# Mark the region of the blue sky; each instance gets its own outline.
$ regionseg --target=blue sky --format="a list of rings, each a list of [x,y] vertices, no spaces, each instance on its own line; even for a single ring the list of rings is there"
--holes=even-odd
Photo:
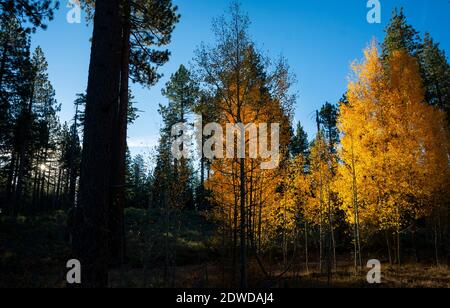
[[[395,7],[403,7],[410,23],[421,33],[428,31],[436,41],[440,42],[443,49],[450,53],[450,4],[448,0],[381,0],[382,16],[382,24],[369,24],[366,19],[368,9],[366,0],[242,0],[243,10],[247,12],[252,22],[250,31],[259,49],[274,59],[282,54],[287,60],[298,81],[293,90],[298,93],[295,118],[300,120],[311,137],[315,134],[314,111],[327,101],[336,102],[345,91],[351,61],[362,58],[362,50],[374,37],[381,41],[384,36],[383,31]],[[161,120],[157,112],[159,103],[167,103],[160,90],[181,64],[188,65],[192,60],[194,51],[201,42],[212,42],[211,19],[220,15],[228,8],[229,0],[174,0],[182,17],[173,35],[172,43],[169,47],[172,53],[171,61],[160,71],[165,75],[153,89],[142,88],[138,84],[132,87],[139,109],[143,111],[139,118],[129,131],[129,144],[133,153],[146,152],[157,142]],[[39,30],[32,38],[33,47],[39,45],[44,49],[49,65],[49,77],[56,91],[57,99],[62,105],[61,120],[68,121],[74,113],[73,103],[76,94],[82,92],[86,89],[92,28],[84,24],[69,24],[66,20],[66,15],[69,10],[66,6],[68,0],[61,0],[61,7],[46,31]]]

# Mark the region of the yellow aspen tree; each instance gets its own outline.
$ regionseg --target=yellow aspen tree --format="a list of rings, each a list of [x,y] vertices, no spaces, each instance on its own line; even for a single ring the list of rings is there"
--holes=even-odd
[[[400,233],[407,224],[429,215],[433,207],[430,196],[446,177],[437,173],[437,169],[442,170],[448,175],[448,138],[445,134],[445,124],[442,113],[424,102],[424,93],[417,60],[401,50],[393,52],[388,61],[388,66],[383,66],[374,42],[364,53],[365,57],[363,64],[353,64],[355,80],[350,83],[348,94],[349,104],[341,106],[339,125],[343,136],[340,154],[342,162],[339,168],[339,177],[336,184],[343,203],[342,208],[346,212],[347,221],[359,227],[359,222],[367,226],[373,225],[379,230],[394,232],[396,236],[396,259],[400,264]],[[437,181],[429,181],[430,177],[437,177]]]
[[[270,208],[270,214],[271,220],[270,227],[272,228],[274,236],[272,240],[282,239],[283,256],[285,265],[287,265],[287,260],[288,244],[292,242],[295,250],[297,247],[298,229],[303,208],[308,201],[309,193],[309,184],[305,172],[305,158],[300,155],[291,160],[286,161],[281,171],[273,204]]]
[[[309,201],[304,205],[304,216],[310,225],[315,226],[319,228],[319,268],[322,272],[322,263],[324,255],[324,243],[328,243],[327,247],[332,249],[333,222],[333,217],[336,209],[333,201],[331,200],[332,196],[332,191],[333,169],[329,167],[332,161],[329,150],[329,145],[320,131],[311,149],[310,160],[309,180],[311,193],[309,197]],[[332,250],[328,249],[327,253],[331,259]]]

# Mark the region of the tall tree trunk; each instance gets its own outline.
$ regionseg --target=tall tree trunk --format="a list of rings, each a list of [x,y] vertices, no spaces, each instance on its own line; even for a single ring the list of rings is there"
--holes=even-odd
[[[351,137],[351,144],[352,166],[352,187],[354,214],[354,252],[354,256],[355,274],[358,270],[358,264],[360,269],[362,269],[362,260],[361,251],[360,236],[359,213],[358,195],[357,182],[355,164],[355,158],[353,144],[353,137]]]
[[[306,272],[309,276],[309,259],[308,242],[308,225],[306,221],[305,223],[305,260]]]
[[[262,195],[263,185],[261,181],[261,186],[259,190],[259,202],[258,221],[258,250],[261,251],[262,247],[261,248],[262,242],[262,208],[263,204]]]
[[[237,272],[237,252],[238,230],[238,194],[236,191],[236,185],[233,185],[234,193],[234,201],[233,222],[233,234],[232,261],[233,273],[232,277],[233,281],[233,284],[237,285],[237,280],[236,276]],[[235,177],[234,173],[236,172],[233,169],[233,177]],[[235,179],[233,179],[234,184],[235,183]]]
[[[322,197],[320,197],[319,214],[319,272],[322,273],[323,271],[323,263],[322,265],[323,257],[323,226],[322,207]]]
[[[287,222],[286,217],[287,213],[286,208],[286,194],[284,194],[283,199],[284,199],[283,204],[283,223],[282,240],[282,244],[283,262],[283,266],[286,267],[287,265],[288,260],[287,259],[287,243],[286,224]]]
[[[240,255],[241,275],[240,288],[247,288],[247,242],[246,237],[247,239],[246,222],[246,199],[245,176],[245,158],[241,158],[240,161],[240,216],[241,221],[240,222]]]
[[[334,225],[334,219],[332,209],[332,195],[330,186],[330,182],[328,180],[328,188],[327,186],[328,192],[328,212],[330,239],[330,258],[333,257],[333,265],[335,272],[337,269],[336,246],[335,240]]]
[[[111,234],[110,250],[111,264],[114,267],[120,266],[124,263],[125,248],[124,211],[126,199],[125,193],[126,179],[126,161],[127,139],[127,125],[129,101],[129,74],[131,23],[130,24],[131,0],[123,0],[124,6],[123,18],[121,74],[120,83],[120,101],[115,120],[115,128],[113,140],[112,177],[113,177],[112,198],[111,196],[112,204],[109,220],[109,226]]]
[[[46,190],[46,197],[45,202],[47,211],[48,210],[50,210],[52,205],[50,202],[51,192],[51,178],[52,178],[51,174],[51,170],[48,170],[48,174]]]
[[[79,144],[75,145],[75,142],[78,142],[78,131],[79,109],[79,104],[76,104],[76,110],[74,120],[73,128],[71,132],[72,138],[70,148],[70,155],[71,159],[69,167],[67,171],[66,184],[64,193],[68,196],[68,205],[71,209],[75,207],[76,194],[77,178],[79,174],[79,170],[80,166],[74,163],[76,159],[77,161],[79,153],[78,150]]]
[[[17,186],[15,194],[15,201],[14,203],[15,215],[19,214],[22,203],[22,199],[24,192],[26,189],[25,184],[26,186],[25,178],[27,173],[28,165],[30,161],[27,151],[30,143],[32,127],[35,85],[35,79],[32,79],[28,100],[28,104],[26,109],[21,111],[20,117],[22,118],[18,121],[22,121],[20,125],[22,129],[19,129],[19,140],[20,145],[19,154],[18,164],[17,181]]]
[[[400,217],[400,211],[398,203],[396,206],[397,223],[396,230],[396,247],[397,253],[396,251],[397,257],[397,262],[399,269],[401,265],[401,236],[400,231],[401,226]]]
[[[319,270],[321,274],[323,270],[322,262],[323,258],[323,203],[323,180],[322,173],[321,162],[319,162],[319,195],[320,193],[319,200]],[[319,139],[321,135],[320,121],[319,118],[319,111],[316,111],[316,115],[317,135]]]
[[[56,185],[54,201],[55,204],[54,205],[55,209],[61,209],[61,188],[62,176],[63,172],[62,168],[60,168],[59,167],[58,174]]]
[[[40,166],[40,159],[38,154],[38,158],[36,160],[36,167],[34,173],[33,185],[32,194],[32,198],[31,205],[33,209],[36,205],[38,188],[38,184],[40,177],[40,171],[41,173]]]
[[[433,230],[434,248],[435,256],[436,266],[439,266],[440,265],[439,254],[439,244],[438,227],[436,222],[436,218],[433,224]]]
[[[199,202],[200,210],[205,210],[205,206],[204,202],[205,196],[205,157],[203,149],[199,152],[201,152],[200,165],[200,183]],[[205,142],[203,134],[202,132],[201,134],[202,142],[202,147]],[[203,121],[202,124],[202,131],[203,133],[203,125]]]
[[[232,264],[232,268],[231,285],[234,287],[238,285],[237,274],[238,269],[237,266],[237,252],[238,230],[238,198],[236,174],[237,173],[235,164],[237,163],[233,159],[232,166],[232,173],[233,191],[234,201],[230,208],[230,233],[232,245],[231,246]]]
[[[40,189],[38,193],[38,210],[40,209],[42,210],[45,205],[43,199],[45,195],[45,182],[46,172],[45,169],[42,173],[40,180]]]
[[[337,268],[336,247],[335,239],[334,226],[334,212],[332,209],[332,198],[333,196],[330,185],[332,178],[328,180],[328,181],[329,215],[329,223],[332,248],[333,258],[334,269],[336,272]],[[331,178],[335,176],[335,171],[333,165],[334,145],[333,138],[332,134],[333,128],[330,123],[328,127],[329,145],[329,166]]]
[[[414,254],[414,258],[416,263],[420,262],[420,260],[417,245],[417,222],[414,218],[412,222],[411,238]]]
[[[253,171],[254,165],[253,167],[254,162],[252,160],[251,162],[251,170],[249,187],[247,189],[248,202],[247,229],[247,247],[252,247],[252,241],[254,238],[253,227],[254,229],[253,218],[254,220],[253,206],[254,198],[253,194],[254,186],[253,187],[254,183],[253,184],[254,178]]]
[[[167,195],[168,195],[169,191],[165,186],[164,189],[163,195],[164,209],[164,261],[164,284],[167,288],[168,285],[169,273],[169,235],[170,230],[169,229],[169,199]]]
[[[95,9],[94,24],[87,94],[86,111],[80,184],[79,202],[75,216],[76,224],[76,230],[74,238],[74,255],[82,264],[82,287],[106,287],[108,283],[108,244],[109,240],[108,227],[108,215],[110,206],[111,176],[112,133],[114,126],[114,116],[119,97],[122,41],[122,20],[120,0],[97,0]]]
[[[396,234],[397,256],[397,263],[399,267],[401,264],[401,245],[400,241],[401,241],[400,231],[399,227],[397,227]]]
[[[21,211],[22,205],[23,200],[22,200],[24,193],[26,189],[25,185],[27,184],[25,179],[27,172],[28,159],[27,155],[26,150],[28,144],[28,140],[24,140],[21,146],[18,163],[17,184],[15,193],[14,210],[14,215],[18,215]]]
[[[44,170],[43,170],[41,179],[40,190],[38,194],[38,200],[39,208],[42,209],[46,206],[45,201],[44,203],[44,198],[46,190],[45,181],[47,171],[49,173],[47,182],[49,182],[50,178],[50,170],[46,170],[47,166],[47,159],[48,153],[47,155],[47,150],[45,150],[43,155],[42,166],[44,166]]]
[[[389,260],[389,264],[392,265],[393,263],[393,261],[391,251],[391,247],[389,239],[389,235],[387,231],[385,231],[386,244],[388,255]]]
[[[39,170],[36,171],[36,174],[33,185],[33,190],[32,201],[31,205],[33,210],[36,210],[38,206],[40,192],[41,190],[41,186],[42,170],[39,169],[41,168],[38,168]]]
[[[246,210],[246,196],[245,175],[246,171],[245,168],[245,158],[240,158],[240,164],[239,162],[240,172],[239,176],[240,180],[240,251],[240,288],[247,288],[248,284],[247,269],[247,251]],[[236,65],[235,69],[236,75],[236,90],[237,120],[238,124],[242,123],[243,119],[242,115],[241,88],[241,52],[242,54],[240,36],[238,32],[236,34]],[[240,136],[243,141],[246,136],[245,129],[241,129]],[[245,156],[245,141],[244,143],[243,156]],[[236,29],[240,28],[236,25]],[[242,146],[238,143],[238,147]]]
[[[69,205],[72,209],[75,205],[76,193],[77,175],[78,171],[76,167],[72,165],[70,169],[69,171],[68,169],[68,174],[66,187],[68,183],[68,189]],[[67,188],[66,191],[67,193]]]
[[[11,158],[10,167],[8,171],[8,177],[6,187],[6,195],[8,204],[7,206],[8,214],[11,214],[11,210],[12,210],[11,206],[12,201],[12,197],[14,193],[14,182],[16,166],[17,158],[16,154],[12,151]]]

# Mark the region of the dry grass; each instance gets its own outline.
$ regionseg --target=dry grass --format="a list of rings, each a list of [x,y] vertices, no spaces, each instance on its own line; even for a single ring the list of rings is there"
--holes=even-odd
[[[401,288],[450,288],[450,269],[446,266],[425,266],[417,264],[411,264],[403,266],[399,269],[395,266],[389,267],[384,271],[383,280],[384,284],[390,287]]]
[[[417,264],[410,264],[399,267],[386,265],[382,267],[382,283],[377,285],[368,284],[366,278],[367,272],[362,271],[356,275],[351,267],[344,266],[332,274],[330,284],[328,280],[328,275],[315,272],[306,273],[302,272],[289,272],[279,279],[268,280],[255,266],[251,266],[251,275],[250,286],[256,288],[450,288],[450,269],[446,266],[436,267]],[[179,267],[171,269],[174,274],[165,281],[163,271],[155,270],[145,272],[141,270],[127,270],[111,273],[111,287],[163,287],[186,288],[226,288],[231,286],[231,277],[229,268],[224,269],[219,265],[208,264],[210,265],[189,266]],[[271,273],[276,277],[279,272],[275,270]]]

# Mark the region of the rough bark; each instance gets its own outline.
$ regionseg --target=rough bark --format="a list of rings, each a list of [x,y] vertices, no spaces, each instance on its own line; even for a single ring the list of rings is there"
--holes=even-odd
[[[122,42],[121,76],[120,81],[120,100],[118,108],[116,110],[116,115],[113,142],[112,176],[113,180],[112,193],[112,201],[109,219],[109,226],[111,234],[110,247],[111,265],[115,267],[123,264],[125,254],[124,211],[126,200],[125,192],[126,178],[126,161],[127,139],[127,125],[129,101],[129,74],[130,52],[130,37],[131,33],[130,14],[130,0],[123,0],[124,6],[123,19]]]
[[[122,35],[120,0],[97,0],[95,12],[87,95],[86,111],[80,184],[79,203],[75,214],[76,226],[74,237],[74,256],[80,260],[82,268],[82,287],[106,287],[108,282],[108,214],[110,202],[111,174],[112,134],[114,124],[114,112],[117,105],[119,96]]]

